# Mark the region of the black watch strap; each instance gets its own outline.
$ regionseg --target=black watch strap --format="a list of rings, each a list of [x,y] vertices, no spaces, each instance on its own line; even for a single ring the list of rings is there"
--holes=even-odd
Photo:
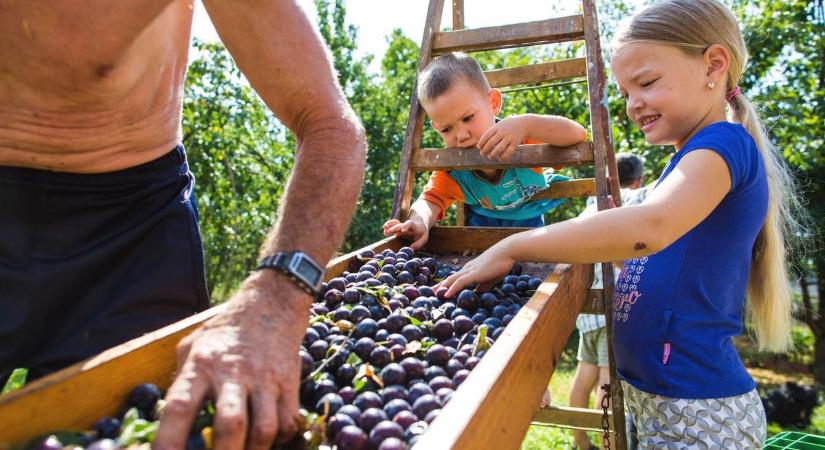
[[[304,290],[312,296],[317,296],[320,292],[324,274],[324,270],[310,257],[304,253],[299,251],[291,252],[278,252],[264,257],[259,263],[255,270],[268,269],[280,272],[288,276],[296,285]]]

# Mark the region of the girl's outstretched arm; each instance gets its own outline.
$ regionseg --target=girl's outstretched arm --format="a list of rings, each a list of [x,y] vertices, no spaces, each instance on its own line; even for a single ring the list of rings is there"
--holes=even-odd
[[[642,204],[602,211],[593,215],[573,219],[509,236],[491,247],[476,259],[468,263],[458,272],[445,279],[440,285],[450,288],[446,296],[452,296],[469,284],[489,282],[505,275],[516,261],[582,263],[624,260],[655,253],[668,246],[705,219],[716,207],[730,190],[731,179],[727,164],[721,156],[712,150],[695,150],[686,155],[667,178],[651,192]]]

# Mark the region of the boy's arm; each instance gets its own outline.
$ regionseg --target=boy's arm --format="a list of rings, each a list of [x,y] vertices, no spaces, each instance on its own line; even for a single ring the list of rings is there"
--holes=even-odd
[[[570,146],[583,141],[587,139],[587,133],[583,126],[572,120],[561,116],[528,114],[513,117],[524,121],[527,132],[526,139],[533,140],[561,147]]]
[[[476,144],[482,155],[490,159],[505,160],[509,158],[518,146],[526,140],[538,141],[561,147],[569,146],[585,140],[587,136],[585,129],[579,124],[569,119],[559,116],[531,114],[523,114],[509,117],[501,120],[485,132]]]

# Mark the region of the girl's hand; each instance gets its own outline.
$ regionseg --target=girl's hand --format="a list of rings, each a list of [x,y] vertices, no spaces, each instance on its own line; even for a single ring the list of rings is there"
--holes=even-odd
[[[482,155],[488,158],[501,161],[507,160],[521,143],[527,138],[527,118],[520,116],[516,116],[503,119],[487,130],[478,141],[477,145]]]
[[[507,247],[500,242],[490,248],[475,259],[470,261],[458,272],[451,275],[433,288],[437,289],[443,287],[449,288],[445,296],[449,298],[457,294],[465,287],[474,283],[480,283],[478,291],[485,291],[489,289],[510,271],[516,261],[507,253]]]

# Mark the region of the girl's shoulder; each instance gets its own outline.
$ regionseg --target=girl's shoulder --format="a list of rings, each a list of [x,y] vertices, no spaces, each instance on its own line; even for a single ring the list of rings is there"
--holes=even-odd
[[[756,150],[755,142],[749,132],[741,124],[724,121],[711,124],[698,131],[683,147],[683,152],[687,152],[693,149],[703,148],[716,149],[721,146],[739,148],[746,148],[751,147]]]

